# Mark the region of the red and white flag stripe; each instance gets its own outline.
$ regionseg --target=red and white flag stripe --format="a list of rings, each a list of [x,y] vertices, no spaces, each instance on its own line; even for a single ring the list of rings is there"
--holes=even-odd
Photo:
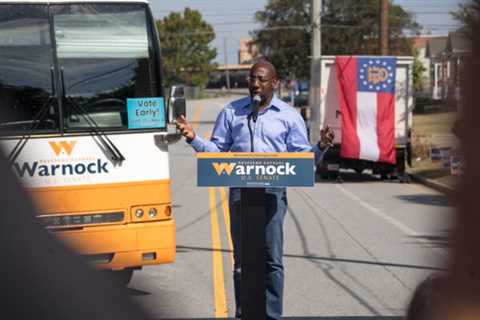
[[[345,158],[368,160],[395,164],[396,160],[395,153],[395,96],[394,92],[395,78],[395,67],[396,61],[391,60],[395,58],[360,57],[342,57],[336,58],[336,65],[339,101],[342,114],[342,133],[341,156]]]

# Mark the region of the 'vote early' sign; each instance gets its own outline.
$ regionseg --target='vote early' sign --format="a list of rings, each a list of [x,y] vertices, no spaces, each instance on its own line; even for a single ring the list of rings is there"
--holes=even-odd
[[[128,119],[128,128],[132,129],[164,128],[166,126],[165,115],[165,107],[163,98],[137,98],[133,99],[127,99]]]

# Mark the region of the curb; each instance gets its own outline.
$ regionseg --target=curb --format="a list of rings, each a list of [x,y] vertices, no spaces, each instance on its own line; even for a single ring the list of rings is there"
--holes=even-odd
[[[455,189],[451,187],[441,183],[433,181],[417,175],[411,174],[409,174],[410,178],[414,181],[422,184],[430,188],[443,193],[446,194],[451,194],[454,190]]]

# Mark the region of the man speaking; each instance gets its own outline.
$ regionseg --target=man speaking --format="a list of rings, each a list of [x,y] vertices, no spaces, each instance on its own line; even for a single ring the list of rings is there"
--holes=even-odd
[[[320,141],[313,147],[309,144],[306,127],[303,119],[297,111],[274,95],[274,91],[278,85],[277,73],[274,66],[265,59],[253,65],[249,74],[249,88],[250,96],[231,102],[218,115],[210,140],[208,141],[195,134],[192,126],[188,123],[183,115],[177,119],[177,127],[185,138],[197,152],[314,152],[316,161],[320,159],[323,148],[332,143],[334,135],[332,130],[328,127],[322,132]],[[282,258],[283,254],[283,223],[287,207],[286,188],[267,188],[265,200],[265,220],[266,280],[266,305],[267,319],[281,319],[283,300],[284,274]],[[234,270],[233,275],[235,291],[236,317],[241,317],[240,293],[241,273],[241,257],[240,200],[241,190],[237,188],[230,188],[229,201],[231,228],[231,233],[234,249]]]

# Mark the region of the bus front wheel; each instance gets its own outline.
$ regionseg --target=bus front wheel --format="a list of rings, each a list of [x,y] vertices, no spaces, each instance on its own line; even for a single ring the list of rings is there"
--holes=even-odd
[[[133,269],[132,269],[126,268],[128,269],[118,270],[108,270],[104,271],[110,279],[116,283],[122,286],[127,286],[131,279],[133,275]]]

